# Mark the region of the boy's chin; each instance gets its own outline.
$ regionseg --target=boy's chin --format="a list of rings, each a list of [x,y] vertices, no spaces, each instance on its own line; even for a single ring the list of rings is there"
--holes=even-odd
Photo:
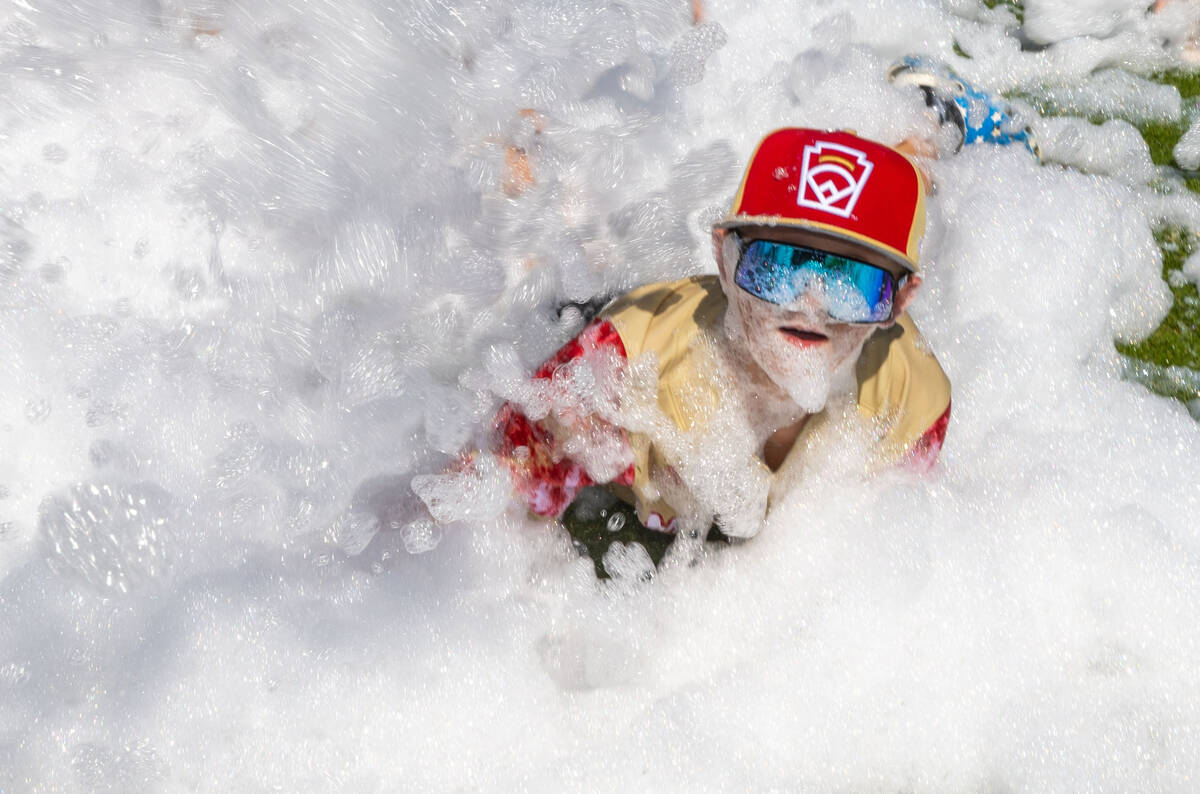
[[[831,364],[828,350],[823,347],[810,350],[799,350],[788,348],[760,349],[756,351],[759,364],[776,385],[805,413],[816,413],[824,409],[833,395],[854,389],[856,381],[851,359],[847,364],[836,366]]]
[[[819,352],[811,352],[806,355],[793,350],[784,352],[776,351],[762,357],[758,363],[779,388],[783,390],[797,406],[807,413],[815,413],[823,409],[830,395],[834,379],[824,355]]]
[[[816,413],[824,409],[831,393],[831,385],[828,379],[816,378],[807,378],[805,379],[795,379],[780,385],[788,394],[792,401],[803,411],[809,414]]]

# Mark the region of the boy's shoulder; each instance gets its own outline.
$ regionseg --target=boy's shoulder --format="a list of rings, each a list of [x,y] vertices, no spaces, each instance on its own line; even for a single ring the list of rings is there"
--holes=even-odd
[[[628,358],[633,359],[651,352],[657,358],[659,406],[679,428],[684,429],[706,424],[707,415],[715,409],[722,391],[714,381],[718,378],[718,366],[713,343],[717,335],[710,332],[723,317],[728,302],[716,275],[701,275],[669,282],[658,282],[638,288],[618,298],[602,311],[600,317],[610,322],[622,340]]]
[[[626,341],[627,351],[631,341],[640,353],[642,349],[653,349],[652,341],[659,337],[711,326],[724,312],[727,300],[716,275],[701,275],[667,282],[657,282],[637,288],[615,299],[601,311],[601,317],[613,323]]]
[[[930,345],[907,314],[902,314],[891,327],[877,331],[865,344],[856,366],[858,389],[857,401],[861,413],[885,423],[888,430],[883,442],[886,457],[897,457],[910,448],[949,408],[951,396],[950,381],[934,354]]]

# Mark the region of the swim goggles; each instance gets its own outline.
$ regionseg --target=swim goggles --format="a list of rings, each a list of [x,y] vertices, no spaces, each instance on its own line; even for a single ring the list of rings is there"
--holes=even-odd
[[[896,278],[886,269],[842,256],[801,246],[765,240],[753,240],[746,243],[738,239],[740,253],[734,276],[735,283],[753,296],[774,304],[787,306],[811,290],[819,290],[822,294],[826,311],[833,320],[845,323],[879,323],[892,319],[894,298],[897,287]]]

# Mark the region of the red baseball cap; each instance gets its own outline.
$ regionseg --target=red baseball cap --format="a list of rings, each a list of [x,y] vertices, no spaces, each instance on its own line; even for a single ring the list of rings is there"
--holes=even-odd
[[[745,225],[799,227],[823,235],[863,245],[883,254],[911,272],[919,270],[919,246],[925,230],[925,190],[919,171],[909,158],[892,148],[843,131],[825,131],[803,128],[785,128],[770,133],[760,142],[750,160],[728,216],[715,228],[732,228]]]

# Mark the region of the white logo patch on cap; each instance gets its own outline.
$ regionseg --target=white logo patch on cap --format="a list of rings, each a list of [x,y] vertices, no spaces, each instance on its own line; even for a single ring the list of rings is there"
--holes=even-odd
[[[802,162],[801,187],[797,201],[799,205],[827,212],[845,218],[850,216],[873,169],[873,165],[863,152],[843,145],[825,141],[819,141],[805,147]]]

